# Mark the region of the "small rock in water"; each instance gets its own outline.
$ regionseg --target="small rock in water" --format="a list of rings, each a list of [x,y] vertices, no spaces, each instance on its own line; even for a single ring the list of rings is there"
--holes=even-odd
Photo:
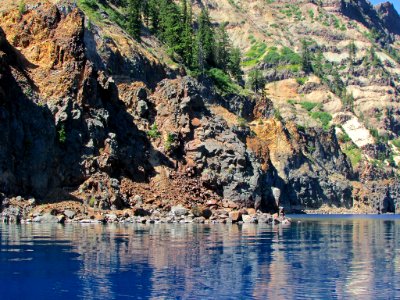
[[[196,206],[191,209],[191,213],[192,213],[194,217],[198,217],[202,216],[203,211],[202,210],[202,209],[197,206]]]
[[[202,215],[205,219],[209,219],[212,215],[212,211],[209,209],[205,209],[202,211]]]
[[[73,219],[76,214],[76,212],[71,210],[65,210],[64,213],[65,216],[70,219]]]
[[[229,217],[232,221],[233,223],[238,222],[242,220],[242,215],[240,211],[233,211],[229,213]]]
[[[65,221],[65,216],[63,215],[59,215],[57,216],[58,222],[58,223],[62,223],[62,225]]]
[[[243,215],[242,218],[244,223],[257,223],[258,221],[256,217],[249,215]]]
[[[142,208],[138,208],[134,209],[134,216],[138,216],[142,217],[150,215],[150,212]]]
[[[171,209],[171,213],[176,216],[183,216],[187,214],[188,210],[184,207],[180,205],[176,206],[173,206]]]
[[[117,221],[118,218],[117,215],[113,214],[106,214],[105,217],[106,218],[108,222],[113,222]]]
[[[51,213],[47,213],[40,217],[37,217],[34,219],[34,222],[47,223],[59,223],[59,219],[58,217],[51,214]],[[36,218],[37,220],[36,222],[35,220]]]

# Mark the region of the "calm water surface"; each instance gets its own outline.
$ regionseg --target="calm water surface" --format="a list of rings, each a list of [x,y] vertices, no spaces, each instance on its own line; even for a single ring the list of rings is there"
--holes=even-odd
[[[19,225],[0,225],[0,299],[200,299],[400,299],[400,219],[396,217],[304,217],[296,216],[291,227],[252,225],[135,225],[41,225],[37,224]]]

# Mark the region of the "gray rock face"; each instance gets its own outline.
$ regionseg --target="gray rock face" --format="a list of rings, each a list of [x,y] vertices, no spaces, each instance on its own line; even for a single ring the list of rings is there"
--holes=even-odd
[[[108,222],[112,222],[117,221],[118,218],[117,215],[113,214],[106,214],[106,215],[105,217]]]
[[[163,81],[157,96],[168,99],[168,106],[163,105],[163,110],[159,111],[160,116],[178,116],[173,118],[174,126],[184,133],[184,152],[186,157],[194,161],[197,173],[201,174],[201,178],[204,185],[216,192],[225,199],[236,202],[243,206],[254,207],[255,203],[262,201],[261,188],[262,190],[260,165],[255,157],[247,148],[245,143],[239,138],[239,134],[232,128],[220,117],[212,114],[206,103],[214,103],[208,97],[213,94],[192,78],[187,77],[178,85],[170,81]],[[190,120],[199,119],[199,126],[193,127]]]
[[[370,182],[366,181],[368,182],[364,182],[364,188],[367,189],[363,199],[356,199],[362,202],[372,208],[375,213],[400,213],[400,186],[399,182],[384,184],[372,181]]]
[[[205,137],[200,147],[203,147],[202,156],[197,158],[197,162],[203,166],[202,177],[206,185],[221,189],[223,198],[229,200],[241,203],[241,205],[253,206],[255,202],[261,198],[260,189],[260,183],[261,173],[259,170],[259,166],[253,154],[248,151],[243,143],[227,128],[221,128],[219,131],[217,125],[214,129],[210,123],[211,127],[205,127],[204,130],[210,129],[214,136],[212,137]]]
[[[333,131],[325,132],[323,130],[309,129],[304,137],[307,142],[299,147],[303,150],[296,155],[287,159],[284,169],[286,172],[273,175],[271,181],[281,189],[281,198],[280,205],[289,210],[291,209],[295,210],[309,208],[318,208],[323,204],[333,205],[337,206],[351,208],[353,203],[352,196],[352,187],[349,181],[353,175],[353,171],[350,163],[341,151]]]

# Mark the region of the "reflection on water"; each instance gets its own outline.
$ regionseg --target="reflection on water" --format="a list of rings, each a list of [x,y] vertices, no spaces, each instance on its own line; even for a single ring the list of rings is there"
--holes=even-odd
[[[53,297],[60,299],[122,299],[126,298],[143,299],[153,298],[162,299],[231,299],[235,298],[274,299],[319,299],[323,298],[390,299],[400,297],[400,273],[398,257],[400,249],[400,220],[348,219],[324,219],[306,219],[287,228],[255,225],[125,225],[106,226],[98,225],[38,225],[0,226],[0,299],[41,299]]]

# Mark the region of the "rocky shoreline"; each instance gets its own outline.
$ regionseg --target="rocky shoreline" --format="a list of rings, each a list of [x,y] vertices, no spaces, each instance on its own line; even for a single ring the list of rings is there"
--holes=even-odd
[[[233,224],[231,223],[275,224],[290,225],[291,219],[277,213],[273,214],[265,213],[257,211],[253,208],[247,208],[235,209],[227,207],[220,208],[215,206],[207,207],[196,207],[188,208],[181,205],[173,206],[168,209],[146,209],[142,207],[134,207],[122,210],[116,210],[112,211],[95,209],[85,204],[73,202],[62,202],[55,204],[48,204],[36,205],[35,199],[22,200],[20,196],[9,200],[3,201],[3,207],[0,217],[2,223],[20,224],[33,223],[98,223],[102,224],[115,223],[159,224],[171,223],[180,224],[194,223],[203,224]]]

